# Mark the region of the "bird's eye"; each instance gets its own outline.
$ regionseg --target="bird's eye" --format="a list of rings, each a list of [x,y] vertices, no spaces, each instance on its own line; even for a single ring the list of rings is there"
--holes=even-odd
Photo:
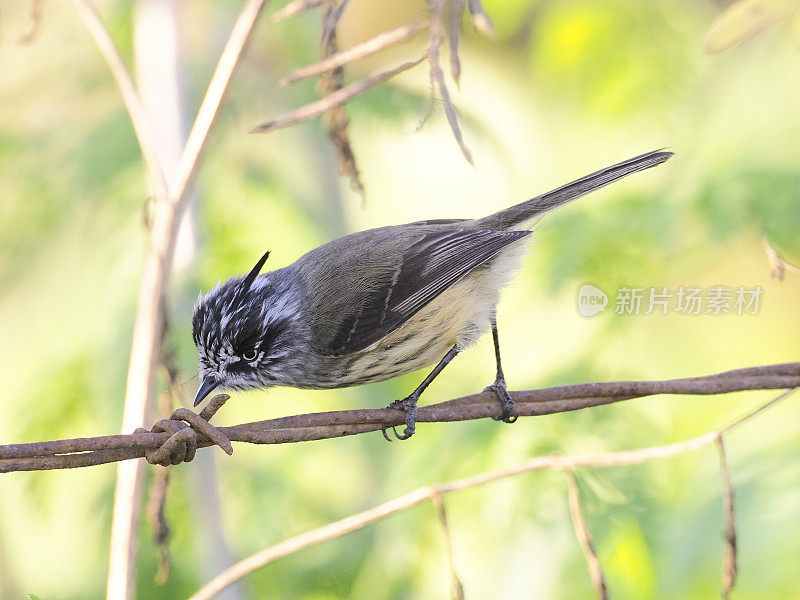
[[[255,348],[250,348],[242,353],[242,358],[247,361],[251,361],[255,360],[257,356],[257,352]]]

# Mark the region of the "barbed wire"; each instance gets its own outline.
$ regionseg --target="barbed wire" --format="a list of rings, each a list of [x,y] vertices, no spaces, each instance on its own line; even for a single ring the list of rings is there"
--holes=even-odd
[[[390,408],[334,411],[290,416],[224,427],[214,427],[209,421],[229,397],[220,393],[198,414],[184,408],[176,409],[171,418],[158,421],[150,431],[139,429],[135,433],[7,445],[0,446],[0,473],[7,472],[72,468],[96,465],[143,457],[153,464],[169,465],[192,461],[197,449],[217,445],[230,455],[233,451],[231,441],[258,444],[277,444],[326,439],[377,431],[403,424],[403,413]],[[511,392],[517,417],[538,416],[576,410],[659,394],[692,395],[710,395],[752,390],[788,389],[800,387],[800,361],[739,369],[706,376],[658,381],[626,381],[585,383]],[[465,421],[500,416],[500,407],[491,391],[420,407],[416,421],[421,423]]]

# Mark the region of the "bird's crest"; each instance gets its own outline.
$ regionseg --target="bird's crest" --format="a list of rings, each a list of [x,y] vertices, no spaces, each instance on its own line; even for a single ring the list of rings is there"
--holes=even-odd
[[[246,293],[249,289],[259,274],[270,254],[270,251],[266,251],[262,257],[258,261],[250,272],[246,276],[243,281],[241,290],[242,294]]]

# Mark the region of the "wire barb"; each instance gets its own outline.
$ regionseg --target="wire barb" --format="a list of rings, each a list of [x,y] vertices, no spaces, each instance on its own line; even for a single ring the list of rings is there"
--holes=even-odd
[[[215,445],[221,447],[228,455],[232,455],[233,449],[229,438],[217,428],[207,422],[230,396],[221,394],[214,397],[210,403],[205,417],[190,410],[182,407],[175,410],[169,418],[160,420],[149,431],[143,428],[137,428],[134,434],[167,432],[171,435],[166,441],[156,449],[149,449],[144,452],[145,459],[151,464],[163,466],[176,465],[186,462],[190,462],[194,459],[198,445],[198,434],[206,437]]]

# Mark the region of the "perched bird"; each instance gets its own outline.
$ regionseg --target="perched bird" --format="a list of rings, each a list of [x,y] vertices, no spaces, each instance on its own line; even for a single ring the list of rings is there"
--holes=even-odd
[[[485,218],[432,220],[378,228],[351,234],[315,248],[285,268],[259,274],[270,253],[264,254],[247,276],[230,278],[199,298],[193,314],[193,338],[197,347],[202,381],[194,402],[195,406],[216,388],[240,390],[284,385],[293,387],[322,389],[353,386],[387,379],[437,363],[431,372],[411,394],[388,405],[405,413],[406,428],[397,437],[404,440],[414,434],[418,396],[457,354],[474,343],[487,329],[492,329],[497,370],[495,382],[486,389],[494,391],[503,408],[499,419],[510,423],[516,419],[501,366],[496,316],[500,289],[515,275],[530,237],[532,222],[551,210],[633,173],[665,162],[673,153],[656,150],[614,165]]]

